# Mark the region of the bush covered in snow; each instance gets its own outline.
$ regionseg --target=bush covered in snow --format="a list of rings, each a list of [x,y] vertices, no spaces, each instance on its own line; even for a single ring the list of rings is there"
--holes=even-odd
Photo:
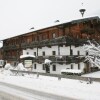
[[[61,74],[68,75],[79,75],[79,76],[83,73],[81,72],[83,71],[79,70],[74,69],[76,70],[72,69],[63,69],[62,71],[61,69]]]
[[[10,63],[7,63],[4,68],[6,70],[12,69],[12,67]]]
[[[22,63],[19,63],[17,67],[16,66],[16,70],[18,70],[27,71],[27,70]]]
[[[4,67],[3,69],[2,67],[1,73],[5,75],[13,75],[13,74],[10,70],[10,69],[14,69],[13,68],[10,63],[7,63]]]

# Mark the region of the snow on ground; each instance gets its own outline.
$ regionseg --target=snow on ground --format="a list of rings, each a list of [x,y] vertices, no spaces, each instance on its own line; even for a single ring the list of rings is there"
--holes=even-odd
[[[81,83],[79,80],[65,79],[58,80],[58,78],[54,77],[43,76],[39,76],[38,79],[36,74],[32,75],[31,73],[31,75],[19,76],[11,76],[11,72],[9,76],[9,74],[4,74],[2,73],[4,72],[0,73],[0,82],[4,82],[17,85],[20,86],[32,89],[46,92],[58,95],[69,97],[81,100],[99,100],[100,98],[100,83],[98,82],[94,82],[91,84],[87,84],[86,80]]]
[[[83,75],[81,76],[87,77],[100,78],[100,71],[96,71],[98,72],[95,72]]]

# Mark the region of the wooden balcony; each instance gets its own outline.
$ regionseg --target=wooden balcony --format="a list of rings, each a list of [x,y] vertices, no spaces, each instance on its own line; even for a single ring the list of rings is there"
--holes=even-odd
[[[37,62],[40,63],[44,63],[45,58],[48,59],[52,61],[52,63],[65,64],[76,63],[76,64],[80,62],[84,61],[84,57],[79,56],[75,55],[71,56],[61,56],[63,57],[55,56],[50,56],[46,57],[40,56],[37,57]]]
[[[5,46],[4,45],[3,50],[7,51],[10,50],[14,50],[19,49],[20,46],[18,45],[8,45],[10,46]]]
[[[20,45],[13,45],[5,46],[2,48],[6,51],[11,50],[16,50],[21,48],[22,49],[23,49],[32,48],[30,49],[38,47],[39,48],[46,46],[49,47],[57,45],[61,46],[64,45],[68,46],[72,45],[79,46],[84,44],[85,42],[85,45],[87,40],[85,39],[78,39],[70,37],[64,36],[62,37],[60,37],[48,40],[36,41],[35,41],[28,43],[27,42],[19,44]]]
[[[34,42],[29,43],[25,42],[27,43],[22,43],[21,46],[22,49],[30,48],[34,48],[38,46],[38,41],[36,41]]]
[[[19,59],[15,56],[4,56],[4,60],[8,60],[17,61]]]
[[[95,30],[91,28],[85,28],[81,30],[82,35],[83,33],[91,35],[91,34],[95,34]]]
[[[38,45],[39,47],[48,46],[49,47],[50,46],[59,45],[60,46],[65,45],[70,46],[71,45],[80,46],[87,43],[87,41],[86,43],[87,39],[78,39],[70,37],[64,37],[66,36],[63,37],[59,37],[54,39],[48,40],[44,40],[39,42]]]

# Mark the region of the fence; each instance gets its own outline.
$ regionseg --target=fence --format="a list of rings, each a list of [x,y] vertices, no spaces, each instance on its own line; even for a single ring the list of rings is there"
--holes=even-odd
[[[12,70],[11,71],[17,75],[17,74],[21,73],[22,75],[22,73],[33,74],[37,74],[37,77],[39,77],[39,75],[48,76],[53,77],[57,77],[59,81],[60,80],[62,79],[60,78],[72,79],[79,80],[88,81],[88,77],[79,76],[75,75],[66,75],[58,74],[44,73],[38,72],[26,71]],[[100,82],[100,78],[93,78],[91,77],[92,82],[93,81]]]

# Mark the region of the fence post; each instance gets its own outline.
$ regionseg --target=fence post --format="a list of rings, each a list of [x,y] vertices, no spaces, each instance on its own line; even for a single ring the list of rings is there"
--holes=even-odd
[[[37,71],[37,79],[39,77],[39,73]]]
[[[61,80],[61,76],[58,76],[58,80]]]

